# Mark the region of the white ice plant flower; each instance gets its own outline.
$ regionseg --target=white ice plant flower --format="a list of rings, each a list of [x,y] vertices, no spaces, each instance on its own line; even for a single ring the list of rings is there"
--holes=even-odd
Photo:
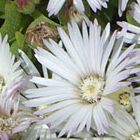
[[[0,138],[6,140],[11,136],[14,134],[14,129],[20,124],[18,123],[16,114],[17,115],[20,97],[19,96],[19,90],[21,90],[23,85],[24,85],[25,80],[23,80],[23,72],[20,68],[20,63],[19,61],[15,62],[15,56],[10,52],[10,48],[8,43],[7,41],[8,37],[6,35],[3,40],[1,34],[0,36]]]
[[[111,123],[110,121],[110,127],[109,134],[120,140],[139,140],[140,138],[140,112],[139,108],[140,104],[140,96],[136,96],[131,99],[133,110],[133,117],[129,114],[123,110],[118,110],[114,115],[114,119]]]
[[[110,38],[110,24],[108,24],[103,32],[101,32],[101,26],[99,26],[97,20],[93,23],[95,24],[91,23],[89,29],[84,22],[82,28],[82,33],[75,22],[71,22],[68,26],[69,36],[60,28],[58,28],[58,31],[63,43],[65,50],[57,43],[50,39],[50,42],[45,41],[45,43],[50,52],[43,49],[39,48],[35,51],[35,55],[39,62],[54,73],[58,75],[59,78],[55,79],[54,78],[50,79],[38,77],[34,77],[30,80],[37,84],[43,85],[44,87],[36,89],[30,89],[26,91],[26,97],[31,99],[24,104],[30,107],[36,107],[44,105],[48,105],[48,107],[38,111],[34,113],[38,115],[43,115],[49,113],[49,116],[42,121],[42,123],[50,124],[52,128],[65,124],[63,128],[59,135],[60,136],[65,135],[63,134],[68,133],[68,136],[82,131],[86,127],[88,131],[92,128],[98,131],[99,135],[106,133],[106,129],[108,126],[108,115],[113,113],[114,102],[109,97],[109,95],[122,88],[126,87],[132,83],[125,80],[130,76],[130,69],[126,66],[130,66],[136,59],[128,57],[132,50],[133,52],[134,45],[130,46],[126,51],[122,52],[123,43],[123,39],[116,40],[116,31]]]
[[[137,26],[124,21],[120,22],[118,22],[118,25],[124,29],[125,28],[127,28],[128,31],[126,35],[125,33],[125,42],[130,43],[132,43],[137,42],[135,43],[140,44],[140,26]],[[137,0],[137,2],[133,2],[131,5],[131,9],[130,13],[131,15],[134,19],[136,21],[140,24],[140,0]],[[117,35],[120,37],[122,32],[123,32],[123,30]]]
[[[20,61],[15,62],[15,56],[10,52],[10,48],[8,42],[8,38],[6,35],[3,40],[0,34],[0,139],[3,140],[16,139],[20,139],[20,138],[22,134],[17,132],[21,132],[28,128],[32,122],[33,122],[37,119],[34,114],[33,116],[31,113],[31,111],[27,110],[27,108],[21,104],[21,98],[22,96],[20,94],[25,87],[26,84],[29,80],[30,79],[26,78],[24,73],[20,66]]]
[[[68,2],[72,3],[75,7],[80,13],[84,13],[85,10],[83,1],[81,0],[67,0],[69,1],[63,0],[49,0],[49,2],[47,7],[48,13],[49,11],[49,16],[53,15],[57,15],[58,13],[66,2]],[[100,11],[102,7],[107,8],[107,2],[110,0],[87,0],[88,3],[93,11],[96,12],[98,8]]]

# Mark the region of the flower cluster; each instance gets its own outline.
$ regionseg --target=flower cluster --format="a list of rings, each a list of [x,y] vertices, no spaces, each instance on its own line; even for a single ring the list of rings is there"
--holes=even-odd
[[[47,6],[46,15],[40,15],[40,10],[33,13],[33,18],[40,16],[29,25],[26,31],[20,29],[16,31],[13,40],[13,34],[5,35],[5,28],[9,28],[6,20],[0,30],[0,119],[0,140],[42,140],[67,139],[71,138],[78,139],[92,139],[96,138],[101,139],[136,140],[140,139],[140,85],[140,51],[139,47],[140,41],[140,0],[133,2],[126,0],[117,0],[117,19],[115,26],[108,22],[104,25],[100,24],[100,11],[113,7],[111,0],[47,0]],[[16,13],[16,17],[22,19],[24,14],[34,9],[36,4],[41,2],[32,0],[19,1],[9,2],[7,8],[15,4],[18,8],[21,3],[27,4],[23,12],[20,8],[21,13]],[[93,17],[86,14],[89,9]],[[69,20],[63,20],[66,16]],[[28,16],[32,15],[30,12]],[[49,20],[52,18],[54,21]],[[105,16],[109,16],[104,13]],[[60,19],[60,22],[56,23]],[[23,34],[25,31],[25,37]]]

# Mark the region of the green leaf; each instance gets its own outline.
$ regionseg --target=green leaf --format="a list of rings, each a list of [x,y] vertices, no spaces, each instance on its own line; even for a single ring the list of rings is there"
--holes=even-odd
[[[29,27],[30,27],[34,28],[32,27],[37,26],[35,25],[41,22],[47,22],[50,26],[54,27],[55,25],[55,27],[60,26],[60,25],[53,21],[43,15],[41,15],[31,23]]]
[[[8,2],[7,4],[6,2],[5,9],[5,21],[0,30],[1,33],[4,37],[7,33],[9,37],[9,39],[12,39],[14,37],[15,31],[18,31],[22,26],[22,18],[21,14],[17,12],[16,8],[16,4],[13,2]]]
[[[0,12],[4,12],[5,2],[5,0],[0,0]]]
[[[18,49],[20,49],[24,50],[25,36],[19,32],[16,32],[15,35],[15,40],[11,46],[11,49],[12,53],[16,55],[17,58],[18,56]]]
[[[24,51],[25,53],[26,51],[26,56],[27,54],[30,59],[33,57],[33,51],[25,42],[25,35],[21,34],[23,33],[17,32],[15,34],[15,41],[12,43],[11,48],[10,47],[12,53],[18,58],[19,58],[19,55],[18,50],[20,49]]]
[[[17,11],[16,3],[14,1],[8,2],[5,4],[5,20],[1,28],[0,27],[0,31],[3,37],[4,36],[7,34],[8,34],[9,38],[9,40],[13,40],[15,37],[15,32],[22,30],[24,30],[28,25],[31,20],[31,17],[27,16],[26,16],[22,14]]]
[[[40,0],[34,0],[32,1],[36,4],[39,4],[40,2]]]

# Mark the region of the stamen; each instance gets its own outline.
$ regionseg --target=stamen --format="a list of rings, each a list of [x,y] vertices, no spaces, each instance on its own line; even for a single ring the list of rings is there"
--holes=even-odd
[[[87,78],[82,81],[79,88],[80,88],[81,92],[81,95],[82,101],[85,101],[89,103],[94,103],[100,100],[102,91],[103,91],[104,85],[104,81],[103,79],[99,77],[100,78],[96,77],[93,77],[91,76]]]
[[[140,140],[140,131],[136,132],[135,134],[131,135],[130,139],[128,140]]]
[[[1,116],[0,114],[0,131],[2,131],[6,132],[10,135],[12,133],[12,129],[17,126],[17,121],[14,119],[10,117],[6,116]]]
[[[130,94],[131,93],[125,92],[119,95],[119,103],[124,106],[129,105],[130,105],[130,99],[129,101],[130,95]]]

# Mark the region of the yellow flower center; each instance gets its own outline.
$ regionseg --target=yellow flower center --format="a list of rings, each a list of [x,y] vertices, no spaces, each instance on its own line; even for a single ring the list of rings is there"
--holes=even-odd
[[[102,90],[103,92],[104,85],[104,81],[103,79],[99,77],[100,78],[96,77],[93,77],[91,76],[83,80],[82,81],[79,88],[80,88],[81,92],[81,96],[82,100],[87,102],[90,103],[94,103],[98,101],[99,99],[100,101]]]
[[[130,95],[130,94],[131,93],[125,92],[119,95],[119,103],[124,106],[129,105],[130,105],[130,99],[129,101]]]
[[[12,132],[12,129],[17,126],[17,124],[16,120],[10,117],[6,116],[1,116],[0,114],[0,131],[3,131],[9,134],[9,136]]]
[[[129,140],[140,140],[140,131],[139,131],[134,134],[130,136]]]
[[[2,92],[3,88],[5,85],[5,81],[3,77],[1,75],[0,77],[0,94]]]

